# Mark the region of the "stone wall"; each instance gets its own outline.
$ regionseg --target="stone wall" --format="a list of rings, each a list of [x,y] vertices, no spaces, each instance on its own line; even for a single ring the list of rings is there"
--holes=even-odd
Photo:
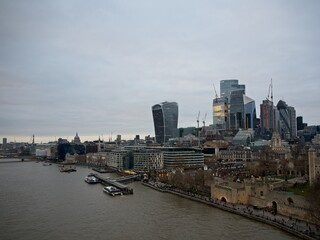
[[[222,200],[225,199],[227,203],[228,202],[238,204],[248,204],[249,200],[249,196],[246,191],[244,187],[239,184],[238,185],[238,186],[230,186],[229,187],[227,183],[221,183],[223,184],[215,185],[211,185],[211,198],[216,199]],[[236,185],[236,183],[231,184]]]
[[[211,189],[211,198],[221,200],[225,199],[227,202],[235,204],[242,204],[255,206],[261,208],[266,208],[273,209],[276,205],[277,213],[283,215],[310,222],[312,222],[308,208],[308,204],[303,196],[299,196],[288,192],[273,191],[268,189],[267,185],[255,184],[251,185],[247,185],[243,188],[238,184],[230,182],[228,183],[224,182],[226,183],[212,184]]]

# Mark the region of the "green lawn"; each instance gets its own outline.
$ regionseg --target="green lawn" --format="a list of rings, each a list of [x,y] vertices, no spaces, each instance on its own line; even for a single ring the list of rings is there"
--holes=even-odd
[[[309,183],[303,183],[301,184],[297,184],[294,186],[288,188],[289,193],[290,192],[292,192],[296,195],[306,196],[305,195],[305,194],[309,188]]]
[[[289,176],[271,176],[271,178],[273,178],[285,180],[285,179],[289,180],[295,178],[295,176],[291,176],[287,175]]]

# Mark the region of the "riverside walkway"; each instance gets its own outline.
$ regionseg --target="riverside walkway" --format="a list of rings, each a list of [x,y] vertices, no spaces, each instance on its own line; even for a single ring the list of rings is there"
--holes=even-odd
[[[270,212],[260,209],[253,208],[253,206],[234,204],[224,202],[217,199],[212,199],[212,198],[188,192],[183,191],[179,189],[173,188],[161,183],[154,182],[150,182],[146,183],[141,183],[161,192],[174,194],[185,198],[206,204],[226,211],[246,217],[255,220],[268,224],[290,233],[303,239],[320,239],[320,226],[296,219],[278,214],[274,215]]]

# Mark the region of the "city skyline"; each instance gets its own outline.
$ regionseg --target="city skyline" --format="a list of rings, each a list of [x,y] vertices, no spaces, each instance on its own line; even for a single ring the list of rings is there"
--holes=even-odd
[[[0,29],[2,33],[0,37],[0,137],[7,137],[9,141],[29,141],[34,133],[37,143],[41,138],[52,141],[62,137],[72,139],[78,131],[81,140],[96,139],[103,136],[105,141],[120,134],[126,138],[134,138],[135,134],[155,136],[150,107],[158,102],[173,101],[179,103],[179,118],[178,127],[196,126],[197,111],[201,111],[200,121],[207,112],[206,124],[212,124],[212,101],[215,97],[213,82],[218,91],[220,79],[238,79],[240,83],[246,85],[246,94],[256,102],[258,118],[260,114],[259,105],[266,99],[271,77],[273,81],[275,106],[280,99],[296,109],[296,116],[303,116],[303,120],[310,125],[319,124],[320,112],[316,110],[319,102],[320,52],[318,45],[320,33],[320,17],[317,11],[320,6],[318,1],[299,2],[295,1],[270,1],[218,2],[164,1],[151,3],[147,1],[123,2],[98,2],[94,5],[86,1],[13,1],[0,1]]]

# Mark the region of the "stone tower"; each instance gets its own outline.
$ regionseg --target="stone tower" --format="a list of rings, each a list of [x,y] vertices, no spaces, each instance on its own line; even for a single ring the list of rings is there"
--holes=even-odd
[[[310,148],[308,152],[309,169],[309,182],[311,186],[315,181],[316,179],[316,150],[314,148]]]

